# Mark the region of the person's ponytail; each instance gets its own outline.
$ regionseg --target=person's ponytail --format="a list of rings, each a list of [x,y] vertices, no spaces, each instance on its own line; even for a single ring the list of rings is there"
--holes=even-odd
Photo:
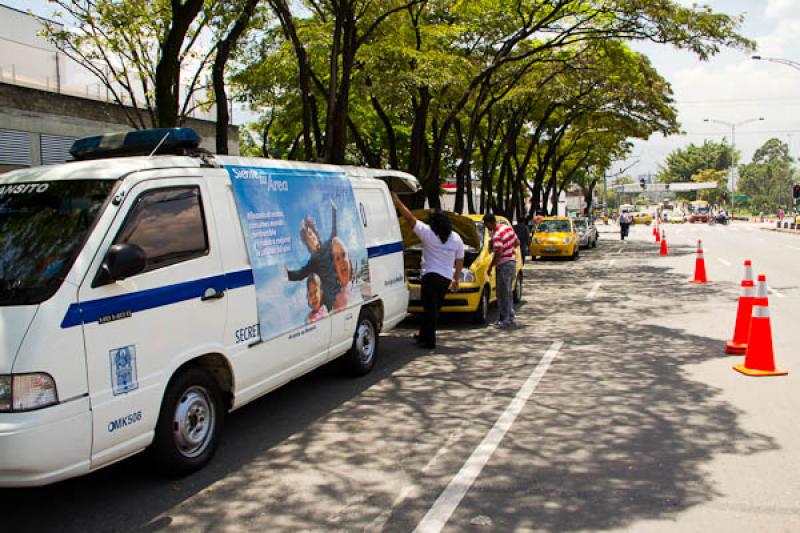
[[[440,210],[436,210],[431,212],[428,219],[428,223],[432,230],[439,238],[443,244],[446,243],[449,238],[452,231],[450,220],[446,214]]]

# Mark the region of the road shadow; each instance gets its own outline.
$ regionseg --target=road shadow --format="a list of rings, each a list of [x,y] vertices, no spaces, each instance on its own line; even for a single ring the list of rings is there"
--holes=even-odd
[[[634,240],[620,247],[602,243],[575,262],[526,264],[524,302],[518,309],[519,328],[501,331],[474,325],[467,319],[450,316],[443,321],[436,351],[418,349],[409,337],[418,324],[411,319],[381,339],[383,355],[372,374],[356,380],[343,379],[335,365],[328,365],[239,410],[230,417],[218,454],[206,469],[177,481],[154,476],[141,456],[81,478],[38,489],[0,491],[6,524],[13,531],[262,531],[411,531],[497,420],[555,339],[565,343],[530,400],[449,522],[447,530],[526,530],[569,531],[631,527],[640,519],[667,518],[718,497],[718,488],[708,481],[703,468],[719,453],[747,455],[776,449],[772,438],[742,429],[739,411],[721,399],[721,390],[690,378],[685,366],[723,357],[720,340],[658,325],[658,319],[705,306],[736,285],[693,286],[687,277],[646,258],[654,253],[653,244]],[[598,279],[603,284],[590,299],[586,294]]]

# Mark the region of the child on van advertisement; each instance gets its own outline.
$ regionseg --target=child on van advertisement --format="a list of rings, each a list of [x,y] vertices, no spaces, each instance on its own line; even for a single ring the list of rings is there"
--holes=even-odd
[[[307,323],[313,323],[328,316],[328,312],[326,307],[323,303],[323,290],[321,286],[321,281],[318,275],[314,273],[311,273],[306,280],[308,305],[311,309],[307,317]]]
[[[313,218],[309,216],[303,219],[300,228],[300,235],[310,254],[308,261],[299,270],[287,270],[288,281],[301,281],[311,274],[317,274],[321,281],[325,304],[328,309],[332,309],[336,295],[341,287],[335,269],[331,245],[332,241],[336,236],[336,204],[331,200],[331,231],[330,238],[323,242],[320,236]]]
[[[265,340],[319,320],[361,299],[362,295],[370,293],[368,259],[362,224],[350,182],[344,173],[282,168],[231,167],[226,167],[231,177],[238,212],[244,231],[255,283],[261,336]],[[312,275],[319,279],[319,306],[315,308],[317,296],[312,293]],[[349,273],[342,263],[337,271],[334,250],[350,263]],[[339,297],[344,288],[348,289],[348,298]],[[324,243],[320,235],[330,236]]]

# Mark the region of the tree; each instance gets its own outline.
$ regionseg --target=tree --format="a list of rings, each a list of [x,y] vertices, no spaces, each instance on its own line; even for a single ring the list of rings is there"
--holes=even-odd
[[[748,201],[753,211],[773,212],[780,206],[788,207],[791,202],[791,192],[795,170],[793,166],[793,159],[789,156],[789,146],[779,139],[773,138],[765,142],[754,154],[751,163],[741,166],[738,187],[738,191],[748,196]]]
[[[711,181],[706,179],[698,180],[692,179],[703,171],[710,170],[727,172],[732,168],[739,156],[739,152],[734,150],[732,146],[724,142],[718,143],[706,139],[701,147],[691,143],[684,148],[675,149],[668,155],[664,165],[660,169],[657,175],[657,180],[662,183],[701,181]]]
[[[223,2],[223,8],[217,16],[218,21],[215,25],[224,34],[217,38],[215,58],[212,67],[212,82],[216,107],[216,153],[223,154],[228,154],[228,127],[230,120],[226,87],[226,67],[240,40],[248,29],[260,0],[242,0],[238,2],[234,1],[230,6]]]
[[[52,0],[64,12],[56,12],[55,18],[71,18],[79,25],[73,31],[51,23],[45,23],[43,32],[60,50],[94,74],[108,90],[115,102],[122,107],[132,128],[144,128],[152,126],[173,127],[204,102],[197,102],[197,95],[204,89],[202,75],[208,64],[210,52],[202,49],[198,39],[209,22],[208,10],[204,11],[204,0],[156,0],[148,2],[129,0]],[[186,90],[182,92],[183,72],[187,68],[189,72]]]

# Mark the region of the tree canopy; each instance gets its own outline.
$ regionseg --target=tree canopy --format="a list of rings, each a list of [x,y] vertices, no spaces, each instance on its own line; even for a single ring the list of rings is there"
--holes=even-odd
[[[710,8],[669,0],[169,0],[140,3],[132,0],[53,0],[79,23],[76,31],[47,27],[51,40],[118,90],[118,103],[135,103],[130,122],[135,127],[178,125],[191,106],[218,103],[218,122],[227,126],[228,83],[234,98],[248,103],[259,117],[242,132],[243,152],[265,156],[397,168],[418,176],[425,190],[415,201],[438,205],[441,184],[446,180],[456,181],[456,211],[493,211],[522,218],[526,209],[552,208],[560,191],[575,184],[588,195],[612,163],[629,152],[631,139],[679,132],[671,88],[644,56],[627,46],[632,41],[650,41],[685,49],[704,61],[724,47],[750,49],[754,44],[739,34],[742,18],[713,12]],[[687,165],[664,179],[690,180],[700,166]]]

